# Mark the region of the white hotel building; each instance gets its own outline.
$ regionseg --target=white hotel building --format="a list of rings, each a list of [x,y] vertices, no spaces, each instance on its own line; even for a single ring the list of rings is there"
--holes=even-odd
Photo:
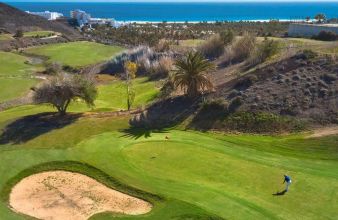
[[[63,17],[63,14],[56,12],[44,11],[46,12],[34,12],[26,11],[26,13],[27,13],[43,17],[49,20],[55,20],[61,17]]]

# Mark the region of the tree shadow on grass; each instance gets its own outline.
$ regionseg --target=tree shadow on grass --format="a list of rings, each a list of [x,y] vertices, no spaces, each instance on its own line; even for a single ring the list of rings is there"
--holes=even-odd
[[[284,191],[277,192],[271,195],[276,196],[281,196],[286,195],[284,194],[288,191],[286,190],[282,190]]]
[[[182,122],[195,112],[198,108],[201,100],[198,98],[193,99],[183,96],[178,97],[170,98],[156,102],[147,108],[147,110],[137,115],[130,120],[131,127],[138,128],[142,128],[148,130],[160,130],[166,128],[174,127]]]
[[[208,130],[220,127],[221,129],[222,125],[222,122],[229,113],[226,106],[216,103],[210,103],[212,104],[205,105],[197,112],[188,126],[190,128],[202,131],[208,131]]]
[[[0,138],[0,144],[17,144],[24,143],[37,137],[44,134],[56,129],[60,129],[76,121],[82,114],[70,114],[62,116],[57,113],[38,113],[40,114],[26,116],[18,119],[7,125],[2,131]]]
[[[136,140],[142,137],[147,138],[151,137],[152,133],[159,133],[163,134],[168,133],[168,130],[166,129],[158,129],[142,128],[133,127],[126,129],[120,131],[124,133],[121,137],[126,137],[131,138]]]
[[[128,137],[138,139],[141,137],[150,138],[152,133],[167,133],[168,129],[172,128],[179,124],[188,118],[197,109],[200,102],[200,98],[193,99],[183,96],[178,97],[170,98],[156,102],[147,108],[147,110],[140,113],[134,116],[129,122],[130,128],[120,131],[124,133],[123,137]]]

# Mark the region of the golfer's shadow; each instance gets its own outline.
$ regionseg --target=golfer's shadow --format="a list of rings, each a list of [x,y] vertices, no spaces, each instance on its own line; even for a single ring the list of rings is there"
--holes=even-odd
[[[284,194],[288,191],[286,190],[282,190],[284,191],[277,192],[271,195],[276,196],[281,196],[286,195]]]

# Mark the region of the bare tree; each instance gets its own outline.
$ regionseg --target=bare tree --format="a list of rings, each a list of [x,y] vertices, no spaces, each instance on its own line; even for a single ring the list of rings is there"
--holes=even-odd
[[[33,97],[35,103],[39,104],[42,103],[47,103],[53,105],[58,111],[62,115],[66,114],[67,109],[71,101],[77,99],[81,99],[85,101],[88,106],[94,106],[94,101],[97,95],[97,90],[93,81],[85,78],[79,75],[58,74],[47,82],[35,90],[35,93]]]

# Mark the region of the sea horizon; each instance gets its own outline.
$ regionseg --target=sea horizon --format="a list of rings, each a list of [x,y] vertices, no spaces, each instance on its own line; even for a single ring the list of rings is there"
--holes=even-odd
[[[53,11],[61,13],[68,17],[71,10],[79,9],[83,10],[97,18],[112,18],[121,21],[143,23],[156,23],[166,21],[171,23],[175,22],[177,23],[188,22],[192,23],[205,22],[228,21],[268,21],[272,20],[289,21],[298,21],[303,20],[307,17],[313,18],[316,14],[321,13],[326,14],[327,18],[338,18],[338,2],[243,2],[161,2],[157,3],[153,2],[5,2],[24,11]]]

